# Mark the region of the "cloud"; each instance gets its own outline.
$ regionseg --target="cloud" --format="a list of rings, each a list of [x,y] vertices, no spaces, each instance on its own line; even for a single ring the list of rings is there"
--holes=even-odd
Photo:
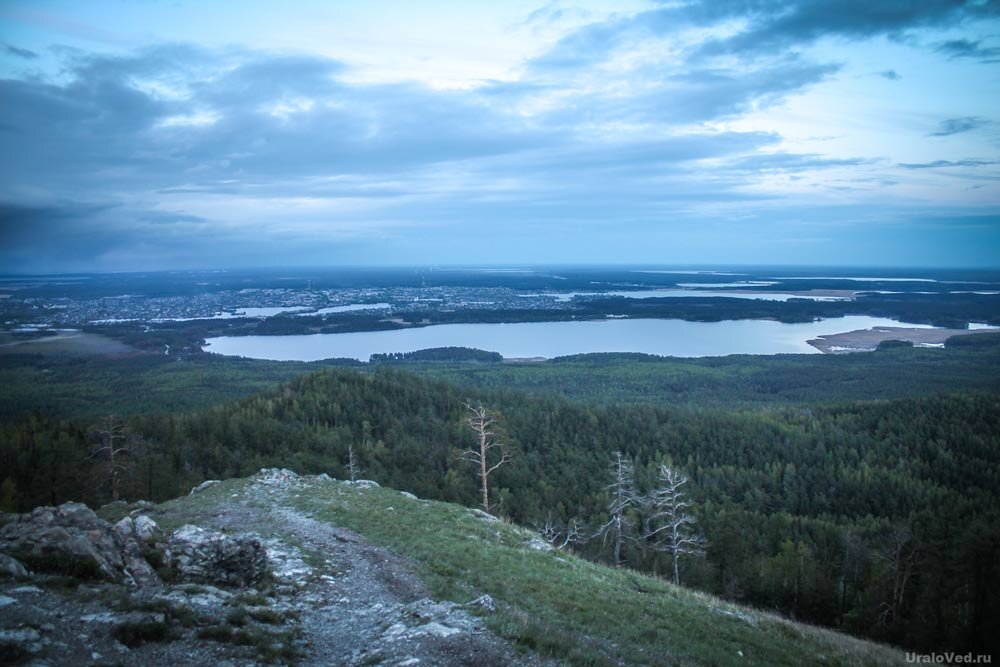
[[[981,40],[957,39],[939,43],[935,51],[945,54],[951,59],[959,59],[963,58],[976,60],[982,63],[993,63],[1000,62],[1000,47],[993,47],[981,46]]]
[[[940,122],[937,130],[928,134],[928,136],[937,137],[949,136],[974,130],[989,125],[990,121],[977,117],[960,117],[947,119]]]
[[[871,2],[867,0],[802,0],[790,3],[761,0],[702,0],[684,7],[703,22],[738,19],[745,21],[745,27],[734,35],[708,41],[701,49],[703,53],[729,53],[746,54],[775,52],[831,37],[853,40],[866,39],[878,36],[901,37],[908,31],[928,27],[941,28],[970,20],[1000,17],[1000,6],[989,2],[941,0]]]
[[[899,80],[902,78],[895,70],[890,69],[877,73],[882,77],[888,80],[894,81]]]
[[[908,169],[927,169],[950,168],[978,168],[991,166],[1000,164],[1000,162],[993,160],[968,159],[954,161],[948,160],[936,160],[931,162],[921,163],[900,163],[898,166]]]
[[[716,56],[735,55],[747,58],[785,54],[822,39],[833,38],[858,41],[882,36],[902,41],[913,31],[932,28],[939,29],[1000,17],[1000,4],[975,0],[925,0],[921,2],[890,0],[879,2],[860,0],[682,0],[628,16],[619,15],[583,26],[562,38],[551,50],[530,63],[536,69],[562,69],[592,66],[607,61],[612,54],[644,40],[668,38],[672,44],[687,30],[713,30],[720,35],[697,40],[687,49],[686,58],[690,60]],[[978,42],[961,39],[939,45],[936,49],[953,57],[995,58],[1000,50],[980,46]]]
[[[26,49],[13,46],[9,44],[4,44],[4,52],[9,55],[28,60],[33,60],[39,58],[38,54],[33,51]]]

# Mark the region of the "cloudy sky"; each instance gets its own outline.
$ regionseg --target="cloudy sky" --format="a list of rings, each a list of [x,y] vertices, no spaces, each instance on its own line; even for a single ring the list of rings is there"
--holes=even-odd
[[[557,263],[770,264],[1000,266],[1000,2],[988,0],[724,0],[532,2],[309,2],[102,0],[5,0],[0,6],[0,273],[293,265]]]

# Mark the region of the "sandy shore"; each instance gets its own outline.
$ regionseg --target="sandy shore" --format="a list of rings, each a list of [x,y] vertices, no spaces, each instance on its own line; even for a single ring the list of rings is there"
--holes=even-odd
[[[971,335],[996,331],[988,329],[969,330],[965,329],[886,327],[878,327],[873,329],[861,330],[821,336],[807,342],[822,352],[833,354],[875,350],[881,342],[888,340],[899,340],[912,342],[914,345],[931,347],[942,346],[948,338],[960,335]]]

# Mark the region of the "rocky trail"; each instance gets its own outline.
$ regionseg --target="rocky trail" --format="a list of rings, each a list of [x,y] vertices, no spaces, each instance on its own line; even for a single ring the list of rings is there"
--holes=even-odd
[[[311,665],[534,665],[542,662],[517,650],[485,628],[483,618],[494,609],[488,595],[473,601],[432,600],[406,559],[373,545],[351,531],[316,520],[295,508],[293,500],[310,481],[284,470],[264,470],[231,493],[221,494],[208,482],[192,492],[197,503],[187,502],[182,515],[170,505],[138,508],[112,528],[77,505],[66,519],[57,509],[48,523],[80,525],[38,525],[21,518],[0,527],[0,565],[8,575],[0,580],[0,663],[43,665],[252,665],[266,662]],[[52,564],[38,555],[58,555],[60,549],[79,552],[76,566],[86,578],[41,573]],[[82,566],[90,556],[84,538],[96,546],[97,574]],[[36,572],[32,576],[18,570],[18,555]],[[157,525],[181,525],[167,536]]]

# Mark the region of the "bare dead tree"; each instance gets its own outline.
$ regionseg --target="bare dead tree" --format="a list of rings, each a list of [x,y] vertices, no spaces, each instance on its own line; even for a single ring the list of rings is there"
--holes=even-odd
[[[895,622],[903,611],[909,584],[917,572],[919,554],[914,546],[911,532],[908,527],[901,527],[893,530],[880,549],[876,552],[876,556],[888,571],[890,583],[887,599],[881,601],[878,621],[880,625],[887,626]]]
[[[465,423],[474,432],[476,440],[475,447],[464,451],[459,455],[459,459],[475,464],[478,468],[478,473],[480,478],[483,510],[489,513],[489,475],[512,459],[507,449],[506,445],[493,439],[496,435],[492,428],[496,421],[482,405],[474,407],[467,403],[465,407],[472,413],[467,419]],[[496,460],[496,455],[490,456],[494,448],[500,452],[500,458]],[[490,464],[491,457],[495,462]]]
[[[563,550],[585,544],[589,539],[586,530],[586,526],[576,518],[571,519],[566,525],[553,521],[550,515],[546,521],[538,530],[541,537],[558,549]]]
[[[87,458],[97,461],[96,472],[101,484],[109,484],[113,501],[119,500],[121,479],[130,469],[129,455],[133,453],[138,443],[138,439],[130,433],[123,419],[116,415],[110,415],[101,419],[94,431],[97,443]]]
[[[357,463],[353,443],[349,443],[348,458],[347,466],[346,466],[351,482],[356,481],[357,477],[361,471],[360,467]]]
[[[606,487],[611,491],[611,499],[608,505],[610,517],[608,521],[598,529],[594,536],[601,536],[605,543],[610,539],[612,543],[614,563],[617,567],[621,565],[621,549],[628,530],[632,525],[626,511],[637,504],[634,482],[634,472],[632,464],[621,452],[617,452],[611,467],[613,482]]]
[[[682,488],[689,480],[686,475],[665,465],[660,464],[658,474],[658,487],[646,498],[653,512],[648,520],[644,537],[653,540],[656,549],[672,554],[673,576],[673,583],[680,585],[679,563],[681,555],[703,556],[706,543],[696,527],[696,519],[689,512],[691,504],[686,498]]]

